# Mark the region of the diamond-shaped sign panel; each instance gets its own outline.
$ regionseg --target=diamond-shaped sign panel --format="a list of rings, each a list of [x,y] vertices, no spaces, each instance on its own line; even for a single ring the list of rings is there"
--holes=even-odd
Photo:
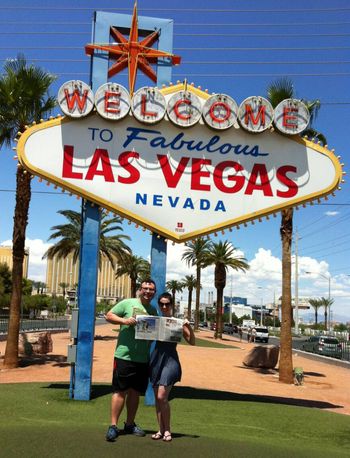
[[[337,158],[327,149],[299,137],[284,136],[270,130],[254,135],[236,126],[223,131],[214,131],[202,122],[183,130],[166,119],[155,125],[140,124],[130,113],[126,118],[116,122],[107,121],[96,113],[78,120],[66,118],[48,121],[27,130],[20,138],[17,149],[20,161],[34,174],[140,224],[174,241],[183,241],[239,224],[331,193],[337,188],[342,175],[341,167]]]

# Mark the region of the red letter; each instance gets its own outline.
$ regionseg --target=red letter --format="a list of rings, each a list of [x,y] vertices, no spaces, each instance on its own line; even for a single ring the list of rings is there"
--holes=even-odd
[[[191,189],[196,190],[206,191],[210,191],[210,185],[206,184],[202,184],[200,181],[202,176],[203,177],[209,177],[211,172],[207,171],[202,171],[201,169],[203,165],[209,165],[211,164],[211,160],[207,159],[199,159],[195,158],[193,159],[192,159],[191,182]]]
[[[88,90],[84,90],[82,100],[80,97],[80,93],[78,89],[75,89],[72,96],[69,95],[68,89],[64,89],[64,92],[67,105],[69,111],[73,111],[74,109],[75,104],[77,103],[79,108],[81,112],[83,111],[86,105],[86,99],[88,94]]]
[[[179,111],[179,107],[182,103],[183,104],[191,105],[191,101],[187,99],[180,99],[182,100],[178,100],[174,105],[174,110],[177,117],[183,120],[187,120],[187,119],[191,118],[191,116],[190,114],[186,115],[181,114]]]
[[[72,178],[81,179],[83,178],[83,174],[78,172],[74,172],[73,169],[73,161],[74,147],[70,145],[64,145],[64,155],[63,162],[62,177],[67,178]]]
[[[247,195],[251,195],[254,190],[259,190],[263,191],[264,196],[273,196],[273,195],[269,180],[265,164],[254,164],[248,183],[245,193]],[[257,180],[260,175],[260,184],[257,184]]]
[[[140,176],[140,172],[134,166],[129,163],[129,158],[134,158],[138,159],[139,157],[139,153],[131,151],[128,151],[121,154],[120,153],[118,160],[120,165],[128,172],[129,172],[129,177],[118,177],[118,182],[128,184],[136,183],[139,180]]]
[[[142,94],[141,97],[141,114],[144,116],[153,116],[153,117],[157,115],[157,113],[155,112],[147,112],[146,106],[147,100],[147,98],[145,94]]]
[[[245,124],[248,125],[249,123],[249,117],[250,119],[254,125],[257,125],[259,121],[260,116],[261,117],[261,121],[260,125],[265,127],[265,113],[266,107],[264,106],[260,106],[257,114],[255,118],[250,104],[246,104],[245,107]]]
[[[87,173],[85,179],[88,180],[92,180],[95,175],[99,175],[104,176],[106,182],[115,182],[113,175],[112,169],[109,158],[108,151],[105,149],[96,149],[90,165]],[[100,160],[102,165],[102,170],[97,170],[98,165]]]
[[[120,102],[119,98],[116,100],[109,100],[110,97],[119,97],[121,93],[119,92],[111,92],[107,91],[105,92],[104,103],[104,108],[105,112],[115,113],[119,113],[120,112],[119,108],[110,108],[110,106],[114,106],[118,107],[120,106]]]
[[[298,111],[298,109],[296,108],[292,108],[284,107],[283,112],[283,126],[287,128],[296,128],[298,124],[297,123],[292,121],[297,120],[297,117],[293,115],[290,115],[290,113],[297,113]]]
[[[159,162],[161,166],[164,177],[169,188],[176,188],[177,185],[189,161],[189,157],[183,157],[180,161],[177,168],[173,174],[172,169],[169,163],[167,155],[157,155]]]
[[[239,192],[242,188],[244,184],[245,180],[245,176],[239,176],[236,174],[227,175],[226,180],[229,181],[234,182],[234,185],[232,187],[228,187],[223,181],[223,174],[226,168],[233,168],[237,172],[244,170],[242,165],[236,162],[232,161],[223,161],[216,166],[214,172],[214,182],[217,188],[221,191],[227,193],[234,193]]]
[[[288,188],[286,191],[279,191],[278,189],[276,193],[278,197],[293,197],[297,194],[298,190],[298,188],[297,183],[290,179],[286,174],[289,172],[297,173],[297,168],[294,166],[285,165],[277,169],[276,176],[279,181]]]
[[[218,122],[216,123],[221,123],[229,119],[231,112],[230,108],[226,103],[222,102],[215,102],[210,108],[209,114],[213,121]],[[217,106],[223,107],[226,111],[226,115],[222,118],[218,118],[215,114],[214,111]]]

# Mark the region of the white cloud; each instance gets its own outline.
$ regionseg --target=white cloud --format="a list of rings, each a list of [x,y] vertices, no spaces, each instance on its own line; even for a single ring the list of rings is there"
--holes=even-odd
[[[260,247],[252,259],[248,261],[251,269],[246,272],[234,271],[230,269],[227,274],[226,288],[224,292],[226,296],[232,295],[248,298],[248,303],[257,305],[271,303],[281,295],[282,269],[281,258],[272,255],[271,251]],[[298,284],[300,297],[317,297],[322,295],[328,297],[328,284],[326,279],[321,276],[329,276],[329,266],[327,262],[308,257],[298,256]],[[335,321],[338,317],[343,321],[350,318],[350,277],[344,275],[331,278],[331,295],[335,300],[333,308]],[[168,244],[167,267],[167,280],[175,279],[180,280],[186,275],[195,274],[195,268],[188,268],[181,259],[184,248],[184,244]],[[202,285],[201,296],[201,302],[208,302],[208,292],[214,292],[214,301],[216,294],[214,279],[214,266],[202,270],[201,281]],[[295,291],[295,263],[292,259],[292,295]],[[186,301],[186,290],[181,294]],[[301,316],[310,312],[299,311]],[[313,272],[308,275],[304,272]],[[238,253],[244,256],[243,252]]]
[[[39,239],[26,239],[26,245],[29,249],[29,270],[28,277],[32,280],[45,282],[46,278],[46,273],[47,261],[45,258],[43,261],[42,257],[47,250],[52,244],[43,241]]]
[[[234,271],[230,268],[227,274],[227,281],[224,294],[229,296],[232,289],[232,296],[248,297],[248,303],[259,305],[262,300],[264,304],[273,302],[274,297],[278,298],[281,294],[281,259],[272,255],[271,251],[260,247],[253,257],[249,262],[250,268],[247,272]],[[313,258],[300,256],[298,260],[299,270],[298,280],[300,297],[316,297],[328,295],[328,283],[325,277],[329,277],[329,265],[324,261],[319,261]],[[334,320],[340,319],[343,321],[350,320],[350,277],[344,274],[331,277],[331,295],[335,300],[333,307]],[[42,256],[51,245],[39,239],[26,239],[26,246],[30,250],[29,263],[29,279],[46,282],[46,260],[42,260]],[[185,248],[184,244],[174,244],[168,243],[167,254],[167,280],[181,280],[186,275],[196,275],[195,267],[189,267],[181,259]],[[208,292],[214,292],[214,301],[216,294],[214,279],[214,265],[202,270],[202,279],[201,302],[208,302]],[[293,259],[292,270],[292,294],[294,294],[295,286],[295,265]],[[0,245],[12,246],[12,240],[5,240]],[[187,296],[185,290],[182,295],[185,301]],[[242,251],[236,253],[245,256]],[[304,272],[313,272],[308,275]]]
[[[337,211],[329,211],[325,212],[325,215],[328,216],[335,216],[339,214],[339,212]]]

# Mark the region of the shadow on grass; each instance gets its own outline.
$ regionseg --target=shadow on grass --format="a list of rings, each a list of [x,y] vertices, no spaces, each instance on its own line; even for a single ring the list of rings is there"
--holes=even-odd
[[[285,397],[260,395],[241,394],[223,391],[199,389],[188,387],[183,387],[175,386],[170,394],[170,399],[174,398],[193,399],[229,401],[236,401],[269,403],[278,404],[291,405],[301,407],[317,408],[320,409],[341,408],[344,406],[330,403],[331,402],[315,401],[307,399],[297,399]]]
[[[328,402],[305,399],[298,399],[276,396],[241,394],[224,391],[200,389],[189,387],[174,386],[170,394],[169,401],[175,398],[180,399],[225,401],[244,402],[255,402],[273,404],[279,404],[321,409],[328,409],[343,408],[343,406]],[[111,386],[103,384],[94,384],[92,387],[91,399],[96,399],[111,394],[112,390]],[[69,390],[69,384],[59,383],[52,383],[44,388],[51,389],[62,389]]]

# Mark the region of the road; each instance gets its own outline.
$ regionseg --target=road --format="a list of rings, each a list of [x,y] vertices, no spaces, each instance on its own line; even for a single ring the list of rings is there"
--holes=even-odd
[[[346,360],[341,360],[334,358],[303,351],[302,353],[306,358],[317,360],[321,359],[329,364],[334,365],[345,367],[350,369],[350,362]],[[292,337],[292,348],[297,351],[302,351],[301,349],[303,342],[308,338],[304,336],[300,337]],[[270,336],[268,345],[280,345],[280,339],[277,337]],[[246,341],[247,339],[247,334],[243,332],[243,340]],[[266,343],[256,343],[259,345],[266,345]],[[233,334],[233,337],[237,338],[237,334]]]

